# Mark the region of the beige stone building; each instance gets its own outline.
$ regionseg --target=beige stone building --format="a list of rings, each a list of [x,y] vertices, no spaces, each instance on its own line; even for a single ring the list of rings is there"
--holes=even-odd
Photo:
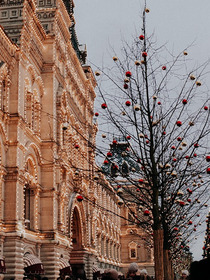
[[[79,45],[75,31],[75,21],[73,11],[74,1],[50,0],[0,0],[0,163],[0,275],[6,279],[22,279],[25,273],[43,273],[50,279],[56,279],[61,272],[69,273],[70,265],[74,274],[92,279],[93,269],[115,268],[119,270],[121,266],[121,211],[117,203],[117,196],[102,174],[99,181],[96,172],[94,148],[97,126],[93,120],[93,107],[95,96],[94,88],[96,84],[91,68],[85,64],[86,51],[84,47]],[[83,196],[80,200],[77,195]],[[6,274],[1,274],[6,269]]]

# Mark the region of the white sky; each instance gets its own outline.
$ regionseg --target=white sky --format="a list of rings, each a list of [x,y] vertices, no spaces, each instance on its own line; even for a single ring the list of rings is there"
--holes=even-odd
[[[119,53],[122,37],[128,42],[133,36],[141,34],[141,11],[145,0],[74,0],[75,4],[75,8],[76,30],[80,44],[86,44],[88,53],[88,64],[94,63],[100,67],[112,63],[112,55],[110,46],[114,47],[117,53]],[[193,46],[188,50],[189,58],[197,63],[201,63],[210,58],[210,0],[147,0],[147,6],[151,12],[147,14],[148,34],[154,31],[158,45],[168,42],[168,48],[176,54],[189,46],[193,41]],[[195,260],[201,259],[204,236],[200,235],[195,243],[191,248]],[[206,225],[203,225],[205,231]]]

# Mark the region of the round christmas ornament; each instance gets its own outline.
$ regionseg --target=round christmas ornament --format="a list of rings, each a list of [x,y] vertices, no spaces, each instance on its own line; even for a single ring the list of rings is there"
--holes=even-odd
[[[210,155],[207,155],[206,157],[206,161],[209,162],[210,162]]]
[[[134,104],[134,110],[136,111],[140,111],[141,107],[140,109],[140,105],[136,104],[135,106]]]
[[[204,106],[204,110],[208,110],[208,106]]]
[[[178,120],[176,123],[176,124],[178,127],[182,126],[182,122]]]
[[[131,102],[130,101],[126,101],[125,104],[126,106],[130,106],[131,104]]]
[[[128,84],[125,83],[123,87],[125,88],[123,89],[128,89]]]
[[[106,134],[102,134],[102,138],[106,138]]]
[[[139,38],[140,40],[144,40],[144,35],[140,35]]]
[[[144,212],[144,216],[149,216],[150,215],[150,211],[146,209]]]
[[[141,183],[144,183],[144,179],[142,178],[138,180],[140,184]]]
[[[206,171],[207,171],[207,174],[210,174],[210,167],[208,167]]]
[[[79,147],[79,145],[77,144],[75,144],[75,148],[78,149]]]
[[[104,164],[108,164],[110,162],[108,160],[104,160]]]
[[[112,143],[115,144],[117,144],[117,140],[115,138]]]
[[[131,77],[132,75],[130,71],[127,71],[125,75],[127,76],[125,77]]]
[[[161,105],[161,102],[160,101],[156,104]]]
[[[171,149],[175,150],[176,148],[174,145],[170,147],[172,148]]]
[[[136,60],[135,63],[136,67],[137,66],[141,65],[141,61]]]
[[[95,112],[95,116],[98,117],[99,115],[99,113],[97,112]]]
[[[166,66],[162,66],[162,70],[166,70]]]
[[[147,52],[142,52],[142,57],[146,58],[147,56]]]
[[[190,75],[190,79],[193,80],[195,80],[195,76],[194,75]]]
[[[148,13],[150,12],[150,9],[149,8],[145,8],[145,12]]]
[[[79,202],[83,201],[83,196],[81,195],[77,195],[76,200],[77,198],[78,203]]]
[[[187,189],[188,193],[191,194],[192,194],[192,190],[188,188]]]
[[[98,76],[100,76],[101,73],[99,71],[95,71],[95,75]]]
[[[107,153],[107,157],[112,157],[112,153],[110,151],[108,152]]]
[[[184,51],[183,53],[185,56],[188,55],[187,51]]]
[[[183,99],[182,102],[185,106],[186,105],[188,101],[186,100],[188,99]]]
[[[199,146],[198,142],[197,144],[196,142],[194,145],[195,148],[198,148]]]
[[[129,78],[125,78],[124,81],[125,83],[129,83],[130,81],[130,79]]]
[[[107,105],[108,104],[105,103],[101,104],[101,108],[104,109],[108,108],[107,107]]]
[[[118,59],[115,55],[113,58],[113,61],[117,61]]]
[[[131,136],[129,135],[125,137],[127,138],[125,139],[130,140],[131,138]]]
[[[179,137],[178,136],[177,141],[181,142],[183,140],[181,139],[183,138]]]
[[[200,81],[196,81],[196,85],[199,86],[201,86],[201,82]]]
[[[185,202],[183,201],[179,201],[179,205],[182,207],[185,206]]]

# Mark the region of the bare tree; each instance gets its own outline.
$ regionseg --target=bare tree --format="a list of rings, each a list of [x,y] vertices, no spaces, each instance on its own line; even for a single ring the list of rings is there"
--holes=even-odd
[[[196,232],[201,218],[197,215],[202,215],[209,199],[208,185],[210,169],[209,165],[210,157],[208,153],[210,128],[209,92],[205,80],[207,76],[209,63],[207,62],[197,67],[187,66],[193,64],[186,59],[188,54],[186,50],[175,56],[167,50],[165,46],[157,47],[152,36],[148,36],[146,30],[146,18],[149,11],[145,4],[142,19],[142,31],[132,44],[124,43],[120,57],[113,56],[114,66],[110,69],[101,69],[95,73],[98,78],[98,90],[101,102],[101,106],[95,114],[99,119],[99,134],[103,137],[97,148],[99,158],[105,158],[102,168],[103,172],[108,176],[110,181],[116,187],[118,181],[123,181],[121,188],[124,194],[118,192],[125,203],[133,202],[139,207],[141,215],[135,217],[139,224],[146,225],[149,232],[153,230],[155,266],[156,280],[172,279],[172,263],[176,263],[178,254],[185,249],[192,233]],[[107,141],[112,143],[107,154]],[[134,188],[129,188],[130,184]]]

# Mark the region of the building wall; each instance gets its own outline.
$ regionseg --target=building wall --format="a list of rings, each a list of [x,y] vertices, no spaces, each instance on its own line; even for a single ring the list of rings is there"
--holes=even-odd
[[[66,8],[62,0],[52,1],[29,1],[0,1],[0,13],[7,11],[7,17],[1,17],[0,38],[0,90],[1,94],[0,103],[0,244],[1,258],[5,260],[7,271],[5,275],[0,275],[6,279],[14,278],[18,280],[23,278],[26,254],[30,254],[40,259],[44,267],[45,275],[51,279],[57,279],[63,261],[70,262],[73,269],[85,269],[87,279],[92,279],[94,266],[99,269],[126,267],[131,260],[127,258],[126,247],[130,239],[127,235],[125,228],[121,226],[123,212],[117,203],[118,198],[115,192],[102,175],[96,172],[94,147],[97,130],[97,124],[93,122],[94,111],[93,107],[95,96],[94,88],[96,84],[91,68],[87,65],[83,65],[84,57],[75,46],[77,39],[72,29],[76,23],[72,13],[73,2]],[[148,255],[142,258],[144,263],[151,261]],[[17,11],[15,20],[11,20],[12,11]],[[83,196],[82,202],[77,200],[78,194]],[[125,260],[126,264],[122,265]]]
[[[24,257],[27,252],[41,259],[46,275],[51,279],[58,278],[61,259],[70,260],[72,267],[80,265],[84,267],[88,278],[92,278],[92,268],[93,264],[110,267],[118,267],[120,262],[119,245],[120,222],[114,224],[113,219],[95,208],[93,202],[100,199],[96,196],[98,185],[93,179],[95,166],[93,149],[97,127],[93,122],[93,106],[95,95],[94,88],[96,84],[91,68],[87,66],[82,66],[77,54],[72,46],[70,28],[74,19],[70,17],[62,0],[51,3],[55,6],[46,8],[53,11],[50,16],[51,31],[47,33],[40,21],[42,19],[43,7],[37,7],[34,0],[22,2],[12,7],[18,10],[21,9],[21,17],[17,17],[21,27],[16,38],[10,36],[18,45],[13,44],[1,28],[0,47],[1,51],[0,58],[3,62],[0,69],[1,102],[0,145],[1,158],[0,227],[2,251],[2,255],[5,259],[7,270],[5,278],[11,278],[22,279],[24,271]],[[0,22],[8,32],[16,24],[8,19]],[[111,210],[115,204],[115,196],[111,200],[105,190],[104,197]],[[104,252],[100,252],[99,235],[103,237],[104,243],[107,248]],[[1,7],[1,11],[12,9],[11,4],[7,7],[5,2]],[[79,203],[76,198],[79,193],[85,199]],[[114,254],[118,254],[118,261],[114,258]],[[100,230],[104,228],[102,235]],[[78,231],[75,236],[76,227]]]

